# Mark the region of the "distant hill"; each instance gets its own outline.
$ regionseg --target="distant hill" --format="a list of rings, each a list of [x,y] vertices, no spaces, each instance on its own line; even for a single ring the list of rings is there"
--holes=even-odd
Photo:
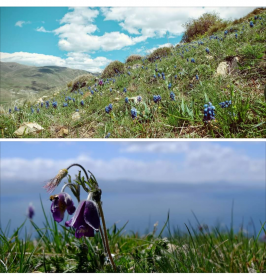
[[[72,69],[65,67],[51,66],[37,67],[33,66],[29,66],[11,62],[0,62],[0,80],[1,78],[0,92],[1,102],[5,102],[10,101],[12,96],[12,100],[24,97],[29,93],[36,94],[43,91],[51,91],[66,85],[70,81],[80,75],[91,73],[83,70]]]

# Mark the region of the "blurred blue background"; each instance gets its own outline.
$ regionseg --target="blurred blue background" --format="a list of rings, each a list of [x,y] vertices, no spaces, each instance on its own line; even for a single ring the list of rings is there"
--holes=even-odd
[[[170,211],[170,223],[172,227],[185,228],[184,223],[196,226],[197,223],[192,213],[193,210],[201,224],[217,225],[230,227],[232,204],[234,200],[234,228],[237,232],[243,223],[245,230],[253,234],[254,230],[258,233],[260,226],[265,220],[265,142],[176,142],[150,141],[132,142],[118,141],[62,142],[58,141],[40,142],[0,142],[1,148],[1,203],[0,208],[1,227],[3,230],[11,219],[11,232],[26,219],[26,214],[29,203],[33,204],[35,211],[34,221],[41,227],[44,219],[40,203],[41,196],[46,212],[50,214],[50,207],[49,194],[42,188],[46,181],[55,176],[59,169],[65,168],[72,163],[79,163],[94,173],[103,192],[102,199],[107,223],[109,227],[116,223],[118,227],[122,227],[127,221],[126,232],[137,231],[141,234],[152,231],[154,223],[159,222],[159,230],[166,220],[168,211]],[[72,176],[80,169],[76,167],[71,169]],[[86,194],[82,190],[82,199],[86,199]],[[60,186],[54,194],[60,193]]]

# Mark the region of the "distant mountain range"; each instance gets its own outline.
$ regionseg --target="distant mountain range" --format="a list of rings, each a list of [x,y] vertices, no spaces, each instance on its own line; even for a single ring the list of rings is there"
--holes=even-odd
[[[50,66],[37,67],[35,66],[29,66],[11,62],[0,62],[0,99],[1,103],[10,102],[12,98],[12,100],[18,99],[26,96],[31,93],[36,94],[43,91],[55,90],[65,85],[70,81],[80,75],[85,74],[91,73],[87,71],[75,69],[71,69],[66,67]]]

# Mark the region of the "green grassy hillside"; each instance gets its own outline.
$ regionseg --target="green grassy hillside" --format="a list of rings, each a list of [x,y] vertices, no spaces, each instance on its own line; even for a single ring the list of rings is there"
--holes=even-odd
[[[41,107],[34,102],[25,104],[21,107],[19,112],[14,112],[14,107],[10,107],[13,113],[8,114],[9,107],[5,107],[5,114],[1,115],[0,129],[1,137],[14,137],[14,131],[24,122],[37,122],[45,129],[37,135],[27,135],[23,137],[103,137],[107,135],[112,138],[211,138],[255,138],[266,137],[266,104],[265,100],[266,68],[266,12],[258,15],[257,19],[252,18],[254,26],[250,27],[250,19],[236,24],[231,23],[225,30],[220,30],[211,35],[206,35],[190,43],[179,44],[168,50],[159,50],[147,57],[125,63],[123,68],[119,64],[119,71],[113,66],[113,71],[103,71],[111,76],[103,80],[103,85],[99,85],[95,79],[91,79],[87,86],[72,92],[67,88],[62,89],[58,94],[51,98],[49,108]],[[217,69],[219,65],[226,68],[226,75],[217,75]],[[112,103],[112,110],[106,114],[105,107]],[[78,109],[79,119],[71,118]],[[218,104],[229,100],[228,106]],[[53,100],[57,102],[57,108],[52,107]],[[204,113],[204,105],[216,107],[208,108]],[[62,128],[66,130],[64,134],[58,133]],[[137,101],[137,96],[141,96],[141,102]],[[130,99],[135,96],[136,103]],[[129,97],[129,103],[124,100]],[[112,78],[112,73],[117,73]]]
[[[49,94],[50,92],[60,88],[73,79],[78,76],[89,72],[85,71],[72,69],[64,67],[51,66],[39,67],[23,65],[17,63],[1,62],[0,63],[1,86],[0,91],[1,95],[0,97],[1,103],[10,103],[11,100],[14,101],[18,99],[25,98],[30,94],[33,96],[35,95],[39,96],[39,94],[44,92]]]

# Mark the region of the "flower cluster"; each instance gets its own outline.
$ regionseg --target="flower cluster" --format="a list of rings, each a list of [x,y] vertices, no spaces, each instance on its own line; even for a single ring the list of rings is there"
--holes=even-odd
[[[161,96],[159,95],[154,95],[153,97],[153,101],[156,103],[160,102],[161,100]]]
[[[204,116],[203,120],[204,122],[208,122],[214,120],[215,120],[215,115],[214,110],[215,112],[215,107],[213,106],[211,102],[208,102],[210,103],[204,105]]]
[[[110,110],[111,112],[113,107],[112,104],[109,104],[109,105],[105,107],[105,109],[106,113],[110,113]]]
[[[175,101],[175,94],[172,92],[170,92],[170,99],[173,101]]]
[[[131,110],[131,115],[134,120],[137,116],[137,112],[136,108],[133,107]]]
[[[219,104],[221,108],[228,108],[232,103],[230,99],[229,101],[225,101],[220,103]]]

